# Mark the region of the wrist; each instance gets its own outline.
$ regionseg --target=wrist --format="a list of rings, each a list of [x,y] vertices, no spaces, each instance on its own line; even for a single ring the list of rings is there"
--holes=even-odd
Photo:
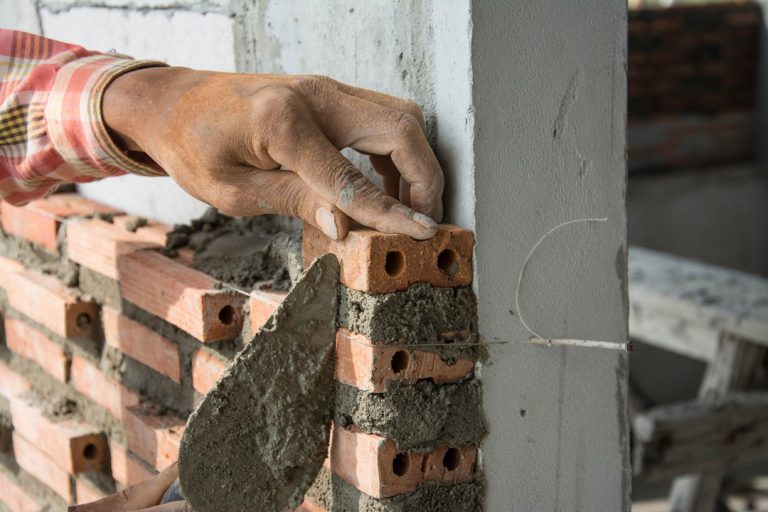
[[[163,67],[151,67],[130,71],[119,76],[108,85],[104,92],[102,102],[102,112],[103,120],[115,143],[122,149],[129,152],[146,152],[145,141],[153,125],[153,115],[160,109],[164,109],[164,93],[169,90],[169,82],[181,73],[190,71],[183,68]]]

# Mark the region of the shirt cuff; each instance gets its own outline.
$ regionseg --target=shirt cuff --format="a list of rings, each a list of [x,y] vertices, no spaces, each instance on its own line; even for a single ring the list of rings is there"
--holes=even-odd
[[[141,68],[167,66],[163,62],[131,60],[120,56],[99,54],[81,58],[65,64],[59,69],[49,94],[45,112],[48,134],[54,147],[66,164],[73,168],[78,178],[73,181],[90,181],[104,177],[122,175],[128,173],[147,176],[166,176],[163,172],[130,158],[115,144],[104,123],[102,111],[102,98],[107,86],[121,74]]]

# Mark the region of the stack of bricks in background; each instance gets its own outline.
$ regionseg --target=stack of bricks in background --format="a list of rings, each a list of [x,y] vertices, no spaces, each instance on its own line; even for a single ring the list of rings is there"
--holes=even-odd
[[[443,225],[436,236],[428,241],[415,241],[405,236],[383,234],[368,230],[353,230],[343,242],[332,242],[315,229],[305,226],[303,239],[304,267],[316,257],[331,251],[339,258],[341,272],[339,324],[336,355],[336,395],[333,430],[329,457],[322,472],[307,496],[306,510],[347,511],[433,511],[482,509],[482,484],[476,476],[478,446],[485,432],[479,385],[473,374],[477,357],[476,304],[471,290],[473,237],[470,231]]]
[[[3,203],[0,242],[0,304],[3,318],[0,354],[0,511],[62,510],[66,503],[91,501],[149,477],[175,461],[186,418],[226,368],[232,357],[278,306],[286,292],[256,290],[248,297],[225,290],[214,278],[190,267],[192,254],[184,248],[173,259],[160,252],[170,228],[132,217],[74,194],[57,194],[20,208]],[[485,430],[480,407],[480,389],[473,370],[477,358],[476,307],[471,288],[472,233],[445,227],[435,239],[427,242],[357,230],[342,244],[329,244],[318,232],[306,231],[305,258],[328,251],[338,254],[343,273],[340,289],[340,327],[337,339],[337,393],[335,423],[329,460],[301,510],[479,510],[483,489],[475,474],[479,443]]]
[[[628,122],[629,170],[635,171],[738,162],[752,158],[755,152],[756,104],[758,57],[762,25],[762,12],[760,6],[750,2],[632,10],[629,15]]]

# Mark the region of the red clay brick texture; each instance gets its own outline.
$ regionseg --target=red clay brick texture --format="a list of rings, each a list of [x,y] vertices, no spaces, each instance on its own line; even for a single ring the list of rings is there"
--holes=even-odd
[[[118,279],[118,259],[121,255],[130,253],[140,249],[158,246],[154,241],[143,237],[141,233],[128,231],[117,225],[98,219],[92,219],[70,223],[67,228],[67,252],[71,260],[113,279]]]
[[[26,269],[5,276],[7,298],[11,307],[49,329],[55,334],[63,338],[92,338],[95,334],[95,326],[98,315],[98,304],[80,298],[75,292],[64,285],[55,277]]]
[[[126,408],[138,405],[139,397],[137,393],[110,379],[94,364],[80,356],[75,355],[72,359],[71,368],[71,384],[78,391],[108,411],[119,420],[126,417]]]
[[[4,324],[5,326],[6,344],[11,351],[36,363],[52,376],[62,382],[67,382],[67,358],[63,346],[51,340],[47,335],[23,321],[15,318],[5,318]]]
[[[207,394],[227,368],[228,361],[214,353],[203,350],[197,350],[192,357],[192,376],[193,386],[195,390],[202,394]]]
[[[39,449],[16,432],[13,432],[13,439],[14,457],[19,466],[52,490],[66,501],[72,503],[75,499],[73,488],[69,473],[60,467],[55,462]]]
[[[165,469],[177,460],[180,441],[185,425],[183,420],[172,415],[157,415],[147,414],[134,408],[127,412],[124,422],[129,450],[137,454],[140,458],[159,470]]]
[[[446,363],[434,352],[394,347],[383,345],[374,345],[367,337],[339,328],[336,340],[336,361],[335,376],[338,381],[357,388],[377,393],[385,392],[389,383],[396,382],[412,384],[420,380],[428,379],[438,384],[460,381],[471,375],[475,363],[469,358],[460,358],[451,364]]]
[[[389,497],[414,491],[421,482],[428,480],[446,483],[471,481],[474,477],[477,448],[471,446],[461,447],[442,447],[429,454],[410,452],[404,453],[398,452],[394,441],[376,435],[358,432],[335,426],[332,432],[330,456],[326,463],[326,467],[362,492],[377,498]]]
[[[254,333],[259,331],[278,307],[287,294],[287,292],[266,290],[255,290],[251,292],[249,302],[249,313],[251,329]]]
[[[744,2],[652,9],[631,10],[629,14],[628,118],[629,166],[631,171],[729,163],[747,160],[754,156],[755,146],[754,138],[759,44],[762,21],[761,9],[757,3]]]
[[[104,306],[102,310],[102,322],[106,344],[124,353],[132,358],[162,374],[177,383],[181,383],[181,374],[179,352],[176,344],[145,326],[123,315],[110,307]]]
[[[341,269],[341,283],[351,288],[372,293],[383,293],[403,290],[415,283],[427,283],[441,287],[469,286],[472,281],[472,255],[474,240],[472,232],[455,226],[445,224],[441,225],[436,235],[429,240],[419,241],[404,235],[386,234],[367,229],[353,229],[343,241],[333,241],[314,228],[305,224],[303,239],[303,257],[305,269],[316,258],[326,253],[333,253],[339,258]]]
[[[27,440],[38,448],[61,468],[71,474],[102,469],[107,458],[107,444],[105,436],[89,425],[73,420],[65,420],[55,421],[45,416],[40,407],[30,401],[21,398],[11,401],[11,412],[14,429]]]
[[[0,360],[0,395],[7,400],[12,400],[18,395],[20,395],[26,392],[31,388],[31,384],[27,378],[11,369],[4,361]]]
[[[180,328],[203,342],[216,341],[233,337],[239,333],[242,326],[242,309],[244,298],[230,292],[223,292],[216,289],[217,282],[209,276],[153,251],[140,251],[120,257],[118,265],[121,292],[124,299]]]
[[[28,205],[21,207],[16,207],[5,202],[1,204],[3,230],[7,233],[39,245],[53,252],[57,252],[57,234],[60,223],[58,219],[97,213],[117,213],[119,210],[88,200],[77,194],[55,194],[47,198],[31,201]]]
[[[0,465],[0,495],[0,503],[2,503],[12,512],[42,512],[49,509],[42,505],[25,489]]]
[[[127,448],[115,442],[110,442],[110,458],[112,474],[113,478],[125,487],[127,487],[141,482],[156,474],[156,471],[134,454],[129,452]]]

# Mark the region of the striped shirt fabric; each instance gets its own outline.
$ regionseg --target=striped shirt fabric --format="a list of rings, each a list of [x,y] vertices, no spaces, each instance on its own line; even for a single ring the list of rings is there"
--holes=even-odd
[[[102,117],[102,95],[111,81],[122,74],[135,69],[166,65],[160,62],[134,60],[126,56],[88,51],[82,47],[23,32],[0,29],[0,198],[18,205],[46,195],[62,183],[83,183],[128,173],[143,175],[158,175],[162,173],[128,157],[111,139]]]

